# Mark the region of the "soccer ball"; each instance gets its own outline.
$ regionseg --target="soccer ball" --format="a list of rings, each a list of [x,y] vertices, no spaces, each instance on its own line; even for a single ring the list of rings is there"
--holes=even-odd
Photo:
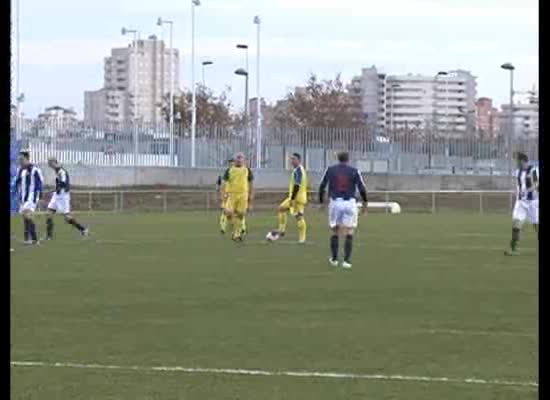
[[[266,236],[266,240],[270,242],[275,241],[278,239],[279,239],[279,233],[276,231],[269,231]]]

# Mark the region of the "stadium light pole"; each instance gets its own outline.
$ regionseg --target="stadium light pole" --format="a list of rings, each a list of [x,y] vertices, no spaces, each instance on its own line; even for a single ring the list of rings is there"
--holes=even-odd
[[[248,108],[248,81],[249,75],[248,71],[242,68],[238,68],[234,73],[239,76],[244,76],[245,80],[245,107],[244,111],[245,119],[245,128],[249,136],[248,121],[249,121]]]
[[[256,166],[258,169],[261,168],[262,150],[262,117],[261,106],[260,83],[260,30],[261,20],[259,16],[254,16],[253,22],[257,27],[257,54],[256,77],[257,106],[256,137],[256,146],[257,144],[256,153],[257,153]]]
[[[215,63],[212,61],[203,61],[202,64],[202,81],[203,87],[206,87],[205,76],[205,67],[208,66],[212,65]]]
[[[169,20],[163,20],[160,16],[157,21],[157,25],[162,27],[165,24],[169,25],[169,49],[170,47],[169,62],[170,85],[169,108],[169,141],[170,165],[174,167],[174,98],[174,76],[173,57],[174,53],[173,46],[173,28],[174,22]]]
[[[15,35],[16,45],[15,88],[15,131],[17,139],[21,138],[21,107],[23,96],[20,92],[20,25],[20,0],[15,0],[15,6],[14,4],[15,12]]]
[[[191,9],[191,18],[192,32],[191,55],[192,93],[192,110],[191,133],[191,167],[194,168],[196,167],[196,120],[197,116],[196,95],[195,70],[195,8],[201,5],[200,0],[192,0]]]
[[[138,58],[138,43],[139,31],[134,29],[128,29],[124,27],[121,30],[121,34],[124,36],[128,34],[133,34],[134,56],[135,57],[134,62],[135,71],[134,72],[134,121],[134,166],[138,165],[137,164],[137,160],[139,151],[139,146],[138,142],[139,138],[138,131],[138,95],[139,89],[138,78],[139,80],[138,69],[139,65]]]
[[[514,118],[514,102],[513,98],[514,94],[514,72],[515,68],[512,63],[505,63],[501,65],[501,68],[510,72],[510,82],[509,105],[510,109],[509,114],[509,120],[508,143],[508,155],[509,161],[508,170],[509,176],[512,176],[513,165],[512,144],[515,135]]]

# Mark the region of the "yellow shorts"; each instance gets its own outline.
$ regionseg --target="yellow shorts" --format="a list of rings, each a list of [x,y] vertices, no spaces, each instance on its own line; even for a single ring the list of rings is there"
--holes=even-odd
[[[224,210],[228,209],[229,205],[229,197],[228,195],[224,195],[224,198],[222,204],[222,209]]]
[[[289,210],[290,214],[294,215],[295,216],[304,214],[306,204],[304,203],[294,202],[294,206],[292,208],[291,206],[291,202],[292,202],[290,198],[286,198],[280,205],[280,208],[284,208]]]
[[[231,211],[235,213],[245,215],[248,209],[248,194],[230,194],[228,197],[226,210]]]

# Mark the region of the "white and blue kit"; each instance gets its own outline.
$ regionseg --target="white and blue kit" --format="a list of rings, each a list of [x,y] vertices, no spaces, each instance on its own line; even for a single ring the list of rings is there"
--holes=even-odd
[[[31,164],[27,165],[29,166],[19,168],[16,177],[16,189],[18,193],[19,207],[19,213],[30,212],[34,212],[36,209],[42,193],[43,185],[43,178],[42,173],[39,168]]]
[[[515,175],[517,188],[516,191],[516,199],[513,211],[513,219],[523,223],[527,221],[532,224],[538,225],[539,221],[539,203],[538,190],[539,172],[537,167],[533,166],[526,166],[528,167],[516,170]]]
[[[48,209],[56,212],[62,214],[70,214],[70,180],[68,172],[62,167],[56,169],[56,185],[55,190],[50,201],[48,205]]]
[[[349,228],[356,228],[358,219],[358,208],[355,196],[357,191],[359,191],[365,204],[367,202],[366,191],[366,187],[360,172],[355,168],[343,163],[341,163],[330,167],[326,170],[320,185],[320,201],[322,204],[324,195],[327,185],[330,199],[329,206],[329,227],[343,226]]]

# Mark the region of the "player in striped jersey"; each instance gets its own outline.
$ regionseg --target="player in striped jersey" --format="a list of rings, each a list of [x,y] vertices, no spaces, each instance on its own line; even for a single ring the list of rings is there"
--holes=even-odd
[[[538,197],[539,181],[539,173],[538,168],[529,164],[528,157],[522,153],[517,153],[518,168],[515,173],[515,177],[517,182],[516,199],[513,211],[512,222],[512,239],[510,243],[510,250],[505,251],[505,254],[511,256],[520,255],[517,249],[520,238],[521,228],[525,221],[533,224],[538,233],[539,215],[539,201]]]
[[[304,216],[305,207],[307,203],[307,196],[308,180],[306,171],[301,162],[301,155],[298,153],[293,153],[290,159],[293,170],[290,179],[288,197],[280,204],[278,212],[278,229],[271,232],[273,240],[276,240],[280,237],[284,237],[287,224],[287,213],[292,214],[296,219],[298,231],[298,239],[299,243],[305,243],[307,228]]]
[[[48,213],[46,222],[47,232],[46,240],[52,240],[53,238],[54,227],[53,216],[57,213],[64,215],[65,222],[75,227],[82,236],[88,236],[89,232],[87,228],[77,222],[70,212],[70,180],[68,172],[59,163],[56,158],[49,158],[48,163],[49,167],[54,170],[56,177],[55,186],[55,190],[48,205]]]
[[[29,245],[39,244],[36,229],[36,225],[33,216],[41,196],[43,184],[43,177],[40,169],[30,162],[30,156],[29,152],[23,151],[19,153],[18,160],[20,166],[17,172],[16,183],[16,190],[18,194],[20,204],[19,213],[23,216],[24,228],[24,244]]]

